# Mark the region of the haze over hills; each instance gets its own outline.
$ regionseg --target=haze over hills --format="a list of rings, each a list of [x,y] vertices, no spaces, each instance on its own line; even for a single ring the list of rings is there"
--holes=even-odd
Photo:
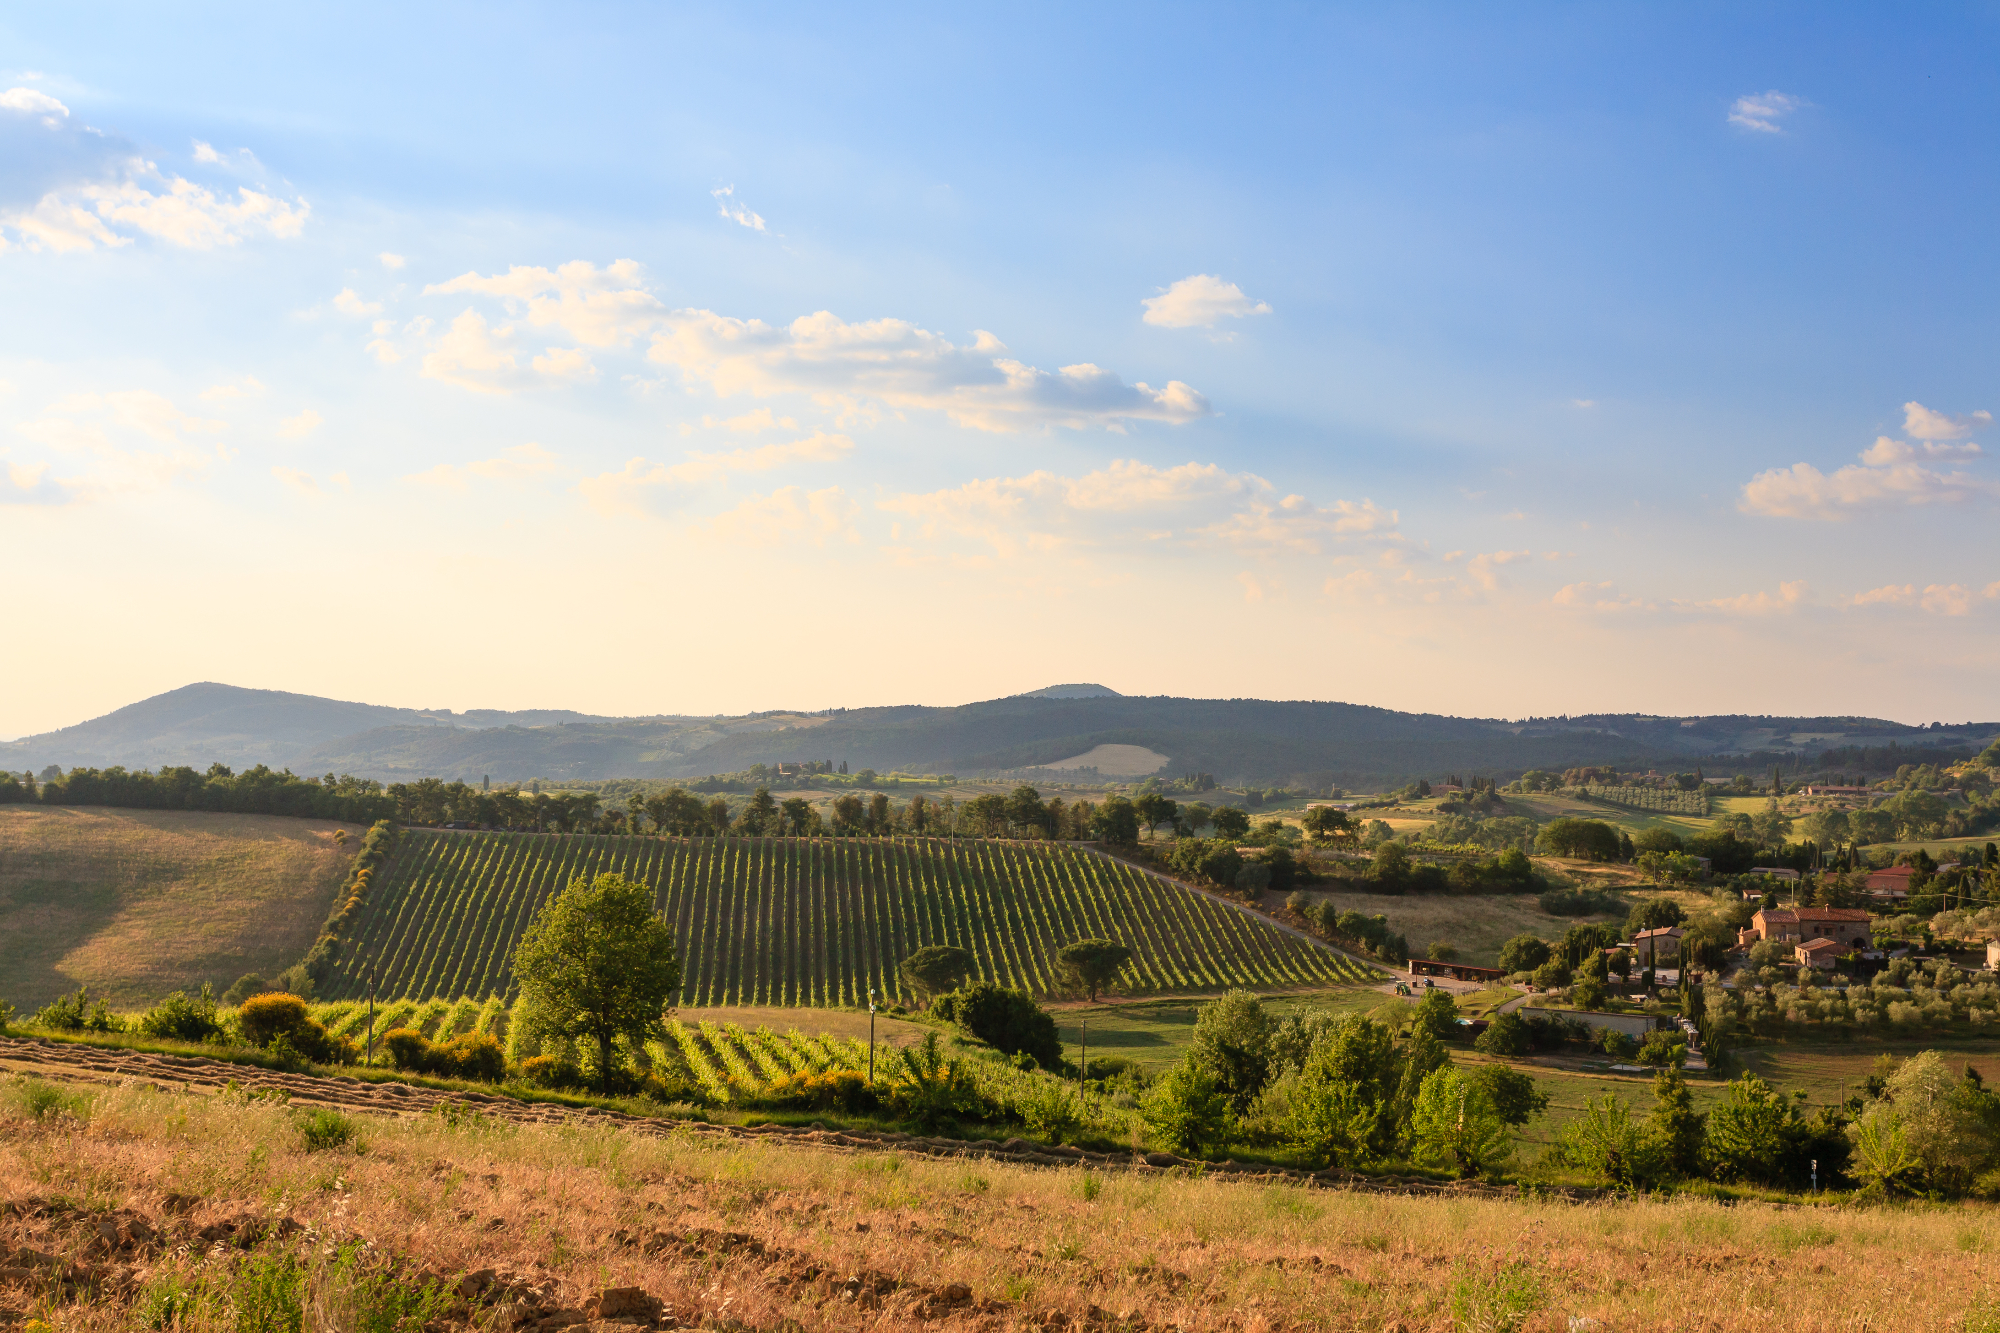
[[[1225,781],[1365,787],[1451,772],[1496,775],[1592,764],[1667,768],[1764,753],[1809,753],[1846,745],[1978,748],[2000,733],[2000,723],[1920,727],[1867,718],[1585,716],[1508,721],[1419,714],[1334,702],[1122,696],[1100,685],[1067,685],[955,707],[901,706],[704,718],[683,715],[613,718],[560,710],[411,710],[204,682],[177,689],[80,724],[0,745],[0,769],[38,771],[47,765],[144,768],[271,765],[304,774],[343,772],[394,781],[426,776],[504,781],[690,777],[741,771],[753,765],[824,758],[885,772],[974,774],[1012,772],[1073,761],[1105,746],[1166,756],[1162,772],[1203,771]]]

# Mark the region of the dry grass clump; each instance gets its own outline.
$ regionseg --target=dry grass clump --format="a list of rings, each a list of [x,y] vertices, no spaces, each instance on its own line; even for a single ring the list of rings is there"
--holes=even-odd
[[[1720,1204],[1694,1199],[1593,1204],[1388,1196],[1140,1172],[1059,1170],[756,1141],[645,1137],[584,1123],[548,1128],[459,1119],[354,1117],[359,1136],[345,1146],[313,1141],[291,1109],[273,1102],[120,1088],[59,1103],[19,1083],[0,1094],[0,1198],[46,1200],[44,1220],[0,1215],[0,1254],[23,1244],[82,1260],[100,1232],[59,1209],[124,1210],[191,1233],[244,1217],[291,1218],[303,1229],[251,1253],[331,1253],[358,1240],[414,1275],[448,1282],[485,1268],[546,1291],[545,1307],[579,1311],[604,1288],[642,1287],[681,1325],[778,1330],[1104,1328],[1204,1331],[1522,1329],[1676,1330],[1801,1330],[1961,1326],[1989,1292],[1995,1213],[1981,1204],[1880,1212]],[[125,1292],[58,1301],[0,1279],[0,1328],[34,1315],[61,1331],[132,1326],[171,1284],[217,1283],[252,1260],[219,1242],[133,1258]],[[235,1327],[227,1307],[211,1302],[170,1327]],[[454,1318],[511,1328],[514,1306],[473,1306]]]

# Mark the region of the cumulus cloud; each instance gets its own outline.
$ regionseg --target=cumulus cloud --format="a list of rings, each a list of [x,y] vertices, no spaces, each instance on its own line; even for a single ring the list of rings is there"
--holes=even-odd
[[[1636,596],[1620,593],[1611,581],[1584,581],[1565,585],[1552,596],[1551,601],[1554,605],[1587,611],[1613,613],[1652,610],[1654,605]]]
[[[766,495],[750,497],[733,509],[717,515],[707,526],[715,537],[742,545],[773,546],[806,542],[819,547],[836,540],[851,544],[860,540],[853,523],[861,507],[839,486],[808,492],[798,486],[788,486]]]
[[[277,433],[282,439],[293,440],[303,439],[324,424],[324,419],[315,409],[307,408],[294,417],[284,419],[280,422]]]
[[[1930,584],[1920,588],[1913,584],[1886,585],[1845,598],[1845,605],[1856,608],[1876,606],[1909,606],[1934,614],[1950,616],[1966,616],[1976,601],[2000,598],[2000,581],[1977,591],[1960,584]]]
[[[422,361],[422,375],[473,391],[503,395],[525,389],[561,386],[592,378],[596,372],[586,353],[574,348],[550,347],[529,358],[525,367],[513,345],[516,330],[510,325],[491,327],[479,313],[469,310],[461,314]],[[384,359],[382,350],[375,350],[378,360]],[[387,351],[398,357],[392,345]]]
[[[385,269],[394,270],[400,270],[405,267],[407,261],[403,255],[384,251],[378,257],[379,261]]]
[[[144,390],[69,395],[49,405],[36,419],[17,425],[16,431],[31,442],[80,460],[84,470],[59,484],[71,498],[90,499],[114,493],[156,490],[180,479],[198,476],[232,456],[223,444],[204,444],[201,438],[224,432],[227,423],[187,413],[163,395]],[[17,465],[40,486],[48,485],[46,461],[10,465],[10,475],[19,489],[19,478],[11,472]]]
[[[788,416],[782,418],[774,416],[772,409],[765,407],[729,418],[703,417],[702,424],[707,427],[719,427],[735,433],[751,433],[777,429],[792,430],[797,429],[796,421]]]
[[[271,471],[274,478],[301,495],[317,498],[331,493],[331,488],[336,487],[343,493],[351,489],[349,479],[345,473],[339,472],[330,474],[327,486],[323,487],[314,477],[300,470],[282,467],[273,467]]]
[[[367,302],[356,293],[352,287],[345,287],[333,300],[334,307],[342,313],[355,316],[370,316],[380,314],[383,308],[381,304]]]
[[[1763,591],[1724,598],[1678,602],[1680,609],[1692,611],[1716,611],[1737,616],[1764,616],[1791,611],[1804,603],[1810,590],[1804,580],[1781,582],[1775,595]]]
[[[54,479],[49,462],[21,463],[5,461],[4,472],[0,472],[0,505],[58,506],[70,503],[78,497],[74,485]]]
[[[168,173],[115,138],[75,125],[65,104],[39,90],[17,87],[0,93],[0,152],[11,158],[9,178],[0,187],[0,251],[17,244],[31,251],[74,252],[131,245],[141,236],[197,250],[232,245],[252,236],[293,237],[301,233],[311,210],[305,202],[240,185],[231,197]]]
[[[1780,122],[1804,104],[1802,99],[1774,90],[1765,93],[1740,97],[1731,105],[1727,122],[1751,131],[1776,134],[1782,132]]]
[[[1915,401],[1904,403],[1905,421],[1904,434],[1914,440],[1930,442],[1958,440],[1992,423],[1990,411],[1980,410],[1956,416],[1932,410]]]
[[[1905,404],[1907,441],[1882,436],[1858,455],[1861,463],[1844,466],[1829,474],[1806,462],[1759,473],[1745,486],[1738,506],[1743,512],[1767,516],[1836,520],[1865,509],[1957,502],[1976,497],[2000,495],[2000,486],[1962,471],[1941,471],[1921,460],[1976,457],[1982,452],[1976,443],[1950,441],[1988,423],[1991,414],[1981,411],[1954,418],[1912,402]]]
[[[962,426],[1001,432],[1045,426],[1115,426],[1134,419],[1182,423],[1212,414],[1205,397],[1178,380],[1156,390],[1143,382],[1127,386],[1115,373],[1085,362],[1049,373],[1005,356],[1006,346],[990,333],[978,332],[971,346],[961,346],[909,322],[890,318],[851,324],[826,311],[801,317],[781,327],[695,310],[674,312],[654,337],[649,357],[711,387],[721,396],[803,394],[829,406],[875,401],[893,408],[939,410]]]
[[[1119,460],[1081,477],[1065,477],[1043,470],[1018,477],[975,480],[957,488],[884,497],[877,507],[910,522],[922,540],[962,537],[990,548],[997,556],[1087,548],[1174,549],[1223,547],[1251,553],[1320,554],[1342,539],[1369,537],[1396,541],[1397,514],[1365,501],[1318,506],[1297,495],[1280,496],[1267,481],[1252,474],[1231,474],[1216,465],[1189,463],[1164,470],[1135,460]]]
[[[631,458],[623,469],[588,478],[578,484],[578,491],[601,513],[644,512],[650,494],[665,489],[686,489],[725,478],[731,474],[764,472],[808,462],[837,462],[849,456],[854,444],[846,435],[819,432],[788,444],[774,444],[717,453],[693,452],[679,464],[649,464],[645,458]]]
[[[557,456],[533,441],[505,449],[497,457],[460,464],[440,464],[423,472],[404,477],[405,482],[463,492],[476,479],[515,485],[559,470]]]
[[[850,323],[824,311],[779,326],[697,310],[670,310],[644,288],[640,265],[622,259],[601,269],[584,260],[551,269],[522,266],[492,276],[471,272],[424,289],[426,295],[472,294],[499,299],[522,326],[562,333],[587,349],[620,348],[648,335],[650,361],[677,369],[685,382],[704,384],[721,397],[801,395],[842,411],[936,410],[965,426],[1001,432],[1053,426],[1118,428],[1135,419],[1181,423],[1213,414],[1204,396],[1178,380],[1156,389],[1146,383],[1126,384],[1116,373],[1085,362],[1046,372],[1005,355],[1006,346],[990,333],[978,332],[970,345],[960,345],[905,320],[889,319]],[[547,367],[534,375],[522,369],[509,344],[513,325],[491,328],[477,311],[467,310],[425,361],[425,374],[480,391],[497,392],[578,378],[594,373],[587,353],[550,347],[536,360]]]
[[[745,206],[737,199],[734,185],[713,189],[710,194],[717,200],[720,216],[753,231],[763,232],[767,230],[765,219]]]
[[[1176,281],[1160,295],[1141,299],[1146,311],[1142,318],[1146,323],[1169,328],[1213,327],[1219,320],[1271,313],[1268,303],[1251,299],[1235,284],[1214,275],[1196,274]]]
[[[256,378],[247,376],[239,381],[211,386],[200,393],[199,397],[204,401],[219,402],[248,397],[262,392],[264,387]]]

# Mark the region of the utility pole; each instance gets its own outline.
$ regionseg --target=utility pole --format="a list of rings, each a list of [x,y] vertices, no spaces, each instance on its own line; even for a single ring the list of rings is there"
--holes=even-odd
[[[1087,1017],[1080,1018],[1080,1040],[1081,1050],[1080,1073],[1079,1079],[1080,1089],[1087,1084],[1087,1070],[1088,1066],[1087,1055]]]
[[[372,1067],[373,1055],[373,1030],[377,980],[377,964],[371,963],[369,971],[368,1011],[367,1028],[367,1050],[366,1063]]]
[[[868,1011],[870,1016],[869,1037],[869,1063],[868,1080],[871,1086],[875,1079],[876,1003],[876,990],[870,986]]]

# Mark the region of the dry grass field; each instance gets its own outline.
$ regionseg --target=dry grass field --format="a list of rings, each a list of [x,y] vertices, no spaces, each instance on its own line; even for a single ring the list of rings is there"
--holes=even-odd
[[[1605,916],[1575,918],[1550,916],[1539,909],[1536,895],[1387,895],[1320,891],[1309,887],[1304,892],[1314,902],[1331,901],[1341,910],[1356,910],[1366,915],[1385,914],[1391,929],[1405,934],[1412,951],[1420,954],[1438,939],[1455,945],[1463,962],[1492,967],[1504,941],[1524,932],[1547,938],[1557,937],[1575,922],[1623,919]]]
[[[286,817],[74,807],[0,806],[0,998],[29,1009],[84,984],[119,1007],[140,1007],[169,991],[212,980],[220,989],[246,971],[274,972],[298,960],[314,937],[365,830],[357,826]],[[335,845],[336,828],[349,834],[345,850]]]
[[[576,1327],[624,1306],[631,1323],[590,1322],[591,1333],[670,1327],[778,1333],[1096,1329],[1126,1333],[1278,1333],[1295,1330],[1749,1333],[1906,1328],[1989,1329],[2000,1216],[1988,1205],[1877,1210],[1681,1200],[1574,1203],[1518,1196],[1410,1197],[1143,1170],[1054,1168],[710,1136],[648,1137],[603,1124],[509,1125],[472,1118],[349,1116],[359,1141],[309,1150],[308,1118],[271,1101],[15,1081],[0,1088],[0,1230],[0,1327],[42,1320],[56,1333],[151,1327],[183,1330],[389,1328],[380,1311],[432,1279],[465,1293],[425,1312],[427,1330]]]

